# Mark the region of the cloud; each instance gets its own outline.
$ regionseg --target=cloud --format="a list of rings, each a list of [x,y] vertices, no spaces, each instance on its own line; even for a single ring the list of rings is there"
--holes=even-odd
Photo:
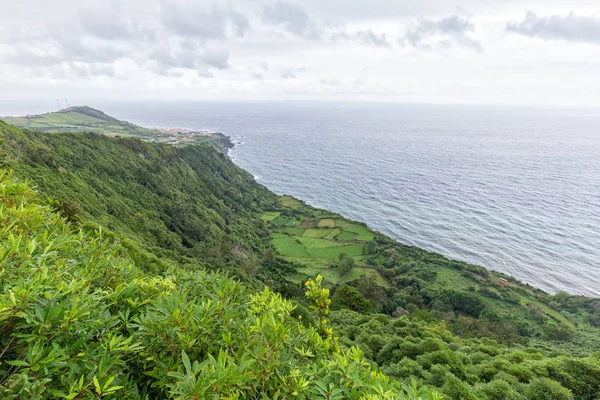
[[[251,26],[249,20],[245,15],[234,10],[229,10],[228,15],[236,30],[236,35],[241,37],[245,36],[247,32],[251,30]]]
[[[271,5],[266,6],[263,11],[263,22],[275,25],[279,25],[289,32],[299,37],[302,37],[306,39],[318,39],[321,35],[321,29],[316,26],[305,11],[301,8],[292,4],[281,1],[278,1]]]
[[[438,20],[420,19],[414,23],[411,27],[407,28],[403,36],[399,39],[399,43],[404,46],[411,46],[415,48],[430,49],[437,49],[455,47],[466,47],[476,51],[482,51],[483,49],[480,43],[468,35],[473,32],[475,28],[468,18],[457,15],[453,15]]]
[[[10,50],[6,50],[1,54],[3,62],[14,65],[18,65],[30,67],[38,67],[51,66],[71,62],[105,64],[109,64],[125,56],[126,52],[118,47],[107,45],[103,45],[87,43],[78,35],[70,35],[61,31],[49,32],[39,37],[24,37],[10,44]]]
[[[234,10],[223,10],[218,8],[215,4],[208,10],[204,7],[198,4],[174,4],[162,2],[163,13],[163,24],[170,31],[178,35],[185,37],[193,37],[207,40],[210,39],[226,39],[228,36],[228,28],[231,26],[234,36],[245,36],[250,29],[250,24],[248,19],[245,15]]]
[[[546,17],[538,17],[534,12],[528,11],[524,20],[517,22],[513,21],[506,24],[506,31],[517,33],[525,36],[538,38],[546,40],[562,40],[600,45],[600,18],[588,16],[578,16],[573,13],[564,16],[558,15],[554,15]]]
[[[200,56],[200,59],[205,63],[210,66],[219,69],[226,69],[229,67],[228,63],[230,56],[230,51],[222,47],[217,47],[213,48],[206,48]]]
[[[156,49],[147,56],[151,63],[151,68],[158,74],[164,76],[173,76],[181,73],[173,70],[180,69],[196,70],[203,77],[213,77],[208,68],[215,68],[221,70],[229,68],[230,51],[224,47],[213,45],[205,47],[201,46],[197,42],[189,40],[184,40],[177,44],[173,43],[168,45],[164,45]]]
[[[341,84],[341,82],[334,78],[321,78],[319,81],[320,84],[326,86],[340,86]]]
[[[372,29],[360,30],[356,32],[348,32],[340,28],[330,36],[333,42],[340,40],[345,40],[359,44],[371,47],[390,48],[391,46],[387,38],[387,34],[379,34],[375,33]]]
[[[95,63],[89,64],[85,64],[68,63],[68,74],[74,74],[82,78],[89,78],[97,76],[116,77],[116,73],[114,68],[112,65]]]
[[[385,48],[389,48],[390,45],[385,34],[377,34],[370,29],[359,31],[355,34],[358,41],[366,45]]]
[[[69,76],[74,79],[92,76],[116,76],[117,60],[128,60],[142,68],[147,68],[159,75],[167,77],[180,77],[187,70],[196,71],[200,77],[212,77],[211,69],[223,70],[229,68],[230,52],[227,39],[247,34],[250,28],[249,22],[244,15],[231,9],[220,10],[215,6],[206,10],[193,6],[172,6],[163,1],[158,10],[162,9],[161,19],[154,20],[155,25],[140,25],[122,13],[119,6],[100,11],[77,11],[69,25],[53,22],[39,24],[36,29],[22,30],[7,29],[0,31],[0,59],[3,64],[21,66],[31,70],[38,69],[41,76],[45,67],[56,76]]]
[[[280,0],[263,8],[263,22],[269,24],[282,27],[286,31],[298,37],[308,40],[319,40],[325,43],[334,43],[341,39],[353,42],[367,46],[376,47],[389,48],[390,45],[385,34],[377,34],[371,29],[360,30],[355,32],[347,32],[341,24],[312,20],[305,10],[293,4],[291,4]]]
[[[66,61],[105,63],[111,63],[127,55],[126,51],[114,45],[97,45],[85,42],[82,38],[77,35],[73,35],[66,31],[62,30],[50,34],[58,47],[60,56]]]
[[[96,11],[92,12],[88,10],[84,12],[79,12],[79,25],[83,32],[95,37],[106,40],[129,39],[136,39],[147,40],[152,39],[156,36],[154,31],[141,25],[140,23],[131,21],[123,16],[117,2],[116,6],[108,11],[100,12]]]
[[[280,73],[280,77],[283,79],[296,79],[296,75],[294,71],[291,69],[282,69]]]

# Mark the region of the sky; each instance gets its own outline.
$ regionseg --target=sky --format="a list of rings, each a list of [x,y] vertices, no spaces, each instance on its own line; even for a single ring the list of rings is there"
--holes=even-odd
[[[71,103],[88,103],[94,99],[145,100],[317,100],[564,105],[600,106],[600,0],[250,0],[242,1],[130,0],[126,1],[64,0],[0,0],[0,101],[42,101],[69,98]]]

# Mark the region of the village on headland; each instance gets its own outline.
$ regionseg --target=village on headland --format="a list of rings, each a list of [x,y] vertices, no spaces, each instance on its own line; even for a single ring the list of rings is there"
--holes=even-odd
[[[189,143],[194,142],[200,137],[204,137],[221,136],[216,132],[205,130],[193,130],[185,128],[159,128],[158,131],[162,134],[167,136],[151,139],[156,142],[169,144],[176,145],[184,143]]]
[[[207,143],[214,147],[218,150],[226,154],[228,150],[234,147],[234,144],[230,138],[230,137],[220,132],[208,130],[197,130],[185,128],[159,128],[154,130],[159,134],[149,139],[154,142],[167,144],[175,146],[181,146],[193,144]]]

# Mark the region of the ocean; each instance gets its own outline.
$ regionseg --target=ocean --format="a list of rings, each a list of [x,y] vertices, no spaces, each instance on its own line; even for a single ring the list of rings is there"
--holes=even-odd
[[[109,114],[148,127],[179,127],[217,130],[230,136],[237,144],[229,156],[240,166],[253,174],[258,181],[277,193],[294,195],[312,205],[332,210],[359,221],[406,244],[421,247],[444,255],[506,273],[549,292],[565,290],[573,294],[600,296],[600,110],[579,108],[542,108],[510,106],[287,102],[153,102],[97,105]]]

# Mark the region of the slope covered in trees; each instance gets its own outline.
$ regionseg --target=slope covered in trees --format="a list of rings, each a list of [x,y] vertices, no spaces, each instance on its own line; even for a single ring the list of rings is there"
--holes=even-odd
[[[18,175],[31,181],[47,196],[52,198],[55,207],[67,217],[102,226],[119,235],[138,265],[156,272],[164,268],[165,259],[190,268],[202,266],[243,268],[254,270],[261,261],[258,257],[266,250],[260,231],[255,228],[254,213],[275,203],[277,196],[255,182],[250,174],[236,167],[222,154],[205,145],[178,148],[146,142],[133,138],[113,138],[91,133],[66,133],[46,134],[18,129],[0,122],[0,150],[4,164],[13,168]]]
[[[531,345],[508,346],[489,338],[465,338],[454,335],[444,322],[422,315],[407,315],[401,318],[392,318],[382,315],[364,315],[348,310],[331,312],[331,324],[336,334],[340,335],[340,344],[348,346],[359,346],[367,358],[375,362],[390,376],[403,380],[414,378],[436,387],[450,399],[540,399],[578,399],[595,400],[600,393],[600,351],[586,357],[576,357],[557,346],[547,349]]]
[[[405,392],[399,384],[370,368],[357,348],[340,351],[333,336],[320,334],[314,327],[305,327],[291,315],[293,305],[268,289],[253,294],[242,284],[218,272],[186,272],[174,267],[163,276],[145,274],[123,256],[118,242],[100,231],[84,233],[46,206],[39,204],[32,190],[3,169],[0,173],[0,344],[0,397],[6,399],[64,398],[68,399],[125,398],[129,399],[272,398],[330,399],[353,398],[376,399],[415,398],[409,392],[422,393],[425,399],[438,398],[432,391],[407,387]],[[326,298],[328,292],[312,281],[309,300]]]

